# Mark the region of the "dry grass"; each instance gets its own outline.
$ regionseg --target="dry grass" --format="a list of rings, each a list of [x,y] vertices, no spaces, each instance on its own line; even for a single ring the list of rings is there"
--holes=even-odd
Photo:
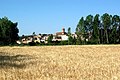
[[[108,45],[110,46],[105,45],[101,45],[97,46],[93,45],[94,46],[52,46],[32,47],[0,47],[0,80],[120,80],[120,45]]]

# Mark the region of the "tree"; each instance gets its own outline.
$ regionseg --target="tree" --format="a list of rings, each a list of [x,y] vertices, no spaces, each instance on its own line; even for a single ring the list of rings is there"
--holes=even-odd
[[[69,26],[68,31],[68,45],[70,45],[71,41],[71,28]]]
[[[119,30],[118,32],[119,28],[118,30],[119,26],[120,19],[118,15],[114,15],[112,18],[112,27],[111,36],[112,40],[111,38],[112,43],[117,43],[119,40],[119,34],[118,36],[119,32],[118,34]]]
[[[77,40],[77,44],[84,44],[85,38],[84,36],[85,32],[85,31],[84,18],[82,17],[79,22],[76,28]]]
[[[75,43],[74,40],[74,39],[71,34],[71,28],[69,26],[68,31],[68,45],[71,45]]]
[[[87,32],[92,32],[93,26],[93,16],[92,15],[88,15],[86,18],[85,23],[86,21],[86,28]]]
[[[19,31],[17,27],[18,23],[14,23],[11,21],[7,19],[9,18],[5,17],[1,19],[0,20],[0,45],[5,45],[12,44],[16,43],[16,41],[18,38],[18,33]]]
[[[86,37],[88,41],[86,42],[93,43],[92,37],[93,27],[93,16],[92,15],[88,15],[86,18],[85,23]]]
[[[118,28],[118,33],[117,31],[119,43],[120,43],[120,15],[119,17]]]
[[[99,32],[99,24],[100,26],[99,14],[96,14],[94,18],[93,25],[93,39],[98,43],[100,43]]]
[[[68,36],[72,35],[71,34],[71,28],[69,26],[68,31]]]
[[[83,42],[86,43],[85,40],[89,40],[86,42],[89,44],[93,43],[96,44],[94,43],[100,44],[98,43],[105,44],[110,44],[115,43],[113,44],[120,43],[120,16],[116,15],[112,15],[114,16],[107,14],[109,13],[106,13],[101,16],[98,15],[100,14],[97,14],[93,17],[92,15],[88,15],[85,20],[84,20],[83,16],[80,20],[76,28],[76,30],[77,38],[76,43],[81,44],[83,44]]]
[[[111,24],[111,22],[110,15],[106,13],[101,16],[103,17],[101,17],[104,28],[104,34],[106,42],[104,42],[108,44],[109,43],[108,34],[108,30]]]
[[[52,43],[53,35],[51,34],[48,38],[48,43],[52,44],[50,43]]]
[[[118,21],[117,33],[118,37],[117,36],[118,40],[118,43],[120,43],[120,15],[119,17],[119,21],[118,19],[119,23]]]
[[[36,35],[36,33],[34,31],[32,35]]]

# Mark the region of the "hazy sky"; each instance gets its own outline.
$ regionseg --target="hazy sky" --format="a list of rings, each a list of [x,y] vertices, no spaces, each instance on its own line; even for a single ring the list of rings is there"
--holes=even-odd
[[[7,16],[10,20],[14,22],[18,22],[19,23],[18,27],[20,31],[19,35],[27,34],[31,34],[34,32],[36,32],[36,34],[43,33],[55,33],[62,30],[60,29],[64,28],[62,27],[66,28],[66,32],[69,26],[70,28],[71,26],[72,32],[74,32],[77,24],[79,20],[82,16],[85,17],[90,14],[95,15],[95,14],[99,14],[101,15],[105,13],[108,13],[113,15],[115,14],[120,15],[120,0],[1,0],[0,3],[0,18]]]

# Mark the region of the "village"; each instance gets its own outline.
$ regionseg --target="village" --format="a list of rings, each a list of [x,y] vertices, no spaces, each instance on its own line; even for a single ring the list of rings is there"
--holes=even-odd
[[[68,41],[68,34],[65,30],[65,27],[64,29],[63,27],[61,32],[57,32],[54,34],[38,34],[38,35],[34,33],[31,35],[22,35],[19,40],[16,41],[18,45],[19,44],[28,44],[32,42],[37,43],[42,43],[47,44],[48,42],[48,38],[52,35],[53,36],[52,41],[53,42],[59,42],[64,41]],[[77,36],[75,33],[73,34],[70,35],[74,38],[77,38]]]

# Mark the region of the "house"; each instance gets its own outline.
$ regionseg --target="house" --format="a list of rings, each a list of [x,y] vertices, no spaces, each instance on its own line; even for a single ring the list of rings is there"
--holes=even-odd
[[[63,28],[61,32],[58,32],[55,34],[54,35],[53,34],[40,34],[36,35],[37,34],[28,35],[24,36],[24,35],[20,37],[20,38],[17,42],[16,40],[17,44],[28,44],[32,42],[39,43],[46,43],[44,44],[48,43],[48,39],[50,35],[52,35],[54,36],[53,37],[52,41],[54,42],[61,41],[67,41],[68,39],[68,35],[65,31],[65,28]]]
[[[18,41],[15,41],[19,44],[29,44],[27,43],[33,42],[38,43],[36,42],[40,43],[40,41],[41,35],[25,35],[27,36],[22,35]]]
[[[62,32],[58,32],[54,35],[53,36],[53,40],[51,41],[64,41],[68,40],[68,35],[65,31],[65,27],[64,29],[63,27]]]
[[[31,35],[24,36],[23,34],[21,38],[20,36],[20,39],[21,43],[26,44],[27,44],[33,41],[33,36]]]
[[[78,39],[77,38],[77,34],[75,33],[73,33],[71,34],[72,38]]]
[[[35,35],[37,34],[31,34],[33,35],[28,35],[24,36],[24,35],[20,37],[20,39],[15,42],[18,44],[29,44],[30,42],[41,43],[48,43],[48,41],[47,41],[49,36],[52,34],[41,34]]]
[[[48,41],[47,41],[50,35],[53,35],[51,34],[42,34],[41,37],[40,41],[43,43],[48,43]]]

